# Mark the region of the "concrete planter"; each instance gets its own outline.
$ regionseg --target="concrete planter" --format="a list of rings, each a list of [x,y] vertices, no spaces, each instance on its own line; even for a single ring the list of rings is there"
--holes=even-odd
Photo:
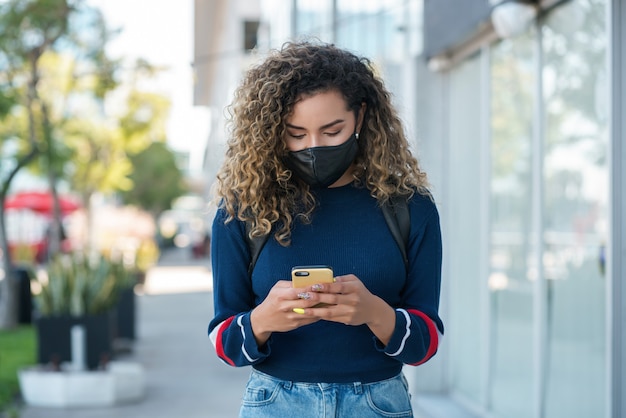
[[[145,375],[143,367],[137,363],[111,361],[106,370],[90,371],[72,371],[67,369],[57,372],[43,369],[38,367],[18,370],[18,376],[22,397],[28,405],[40,407],[57,407],[61,408],[82,407],[101,407],[138,401],[143,398],[145,391]]]

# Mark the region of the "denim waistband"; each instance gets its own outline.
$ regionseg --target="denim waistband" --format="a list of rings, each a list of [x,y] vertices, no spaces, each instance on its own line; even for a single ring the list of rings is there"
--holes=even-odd
[[[401,373],[388,379],[385,379],[380,381],[364,383],[360,382],[340,383],[318,382],[300,382],[280,379],[260,371],[252,367],[252,373],[260,377],[270,380],[279,384],[288,390],[295,386],[306,387],[316,386],[322,390],[328,390],[334,388],[353,388],[355,394],[360,394],[363,392],[363,388],[369,385],[373,385],[400,378],[404,379],[403,373]]]

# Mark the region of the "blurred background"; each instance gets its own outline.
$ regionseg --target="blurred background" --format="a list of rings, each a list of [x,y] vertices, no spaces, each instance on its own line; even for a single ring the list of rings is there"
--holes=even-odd
[[[88,248],[122,260],[136,271],[147,271],[167,249],[177,248],[193,259],[208,258],[211,219],[210,188],[225,151],[226,137],[224,111],[244,71],[271,49],[295,38],[316,37],[369,57],[391,91],[417,156],[429,176],[441,216],[444,250],[441,314],[447,329],[438,355],[426,365],[406,370],[419,409],[431,417],[626,417],[626,334],[623,329],[626,295],[624,286],[626,189],[624,113],[626,109],[626,6],[619,0],[150,0],[2,0],[0,6],[0,211],[4,280],[0,280],[0,327],[11,328],[16,323],[15,288],[6,274],[16,268],[43,267],[54,255]]]

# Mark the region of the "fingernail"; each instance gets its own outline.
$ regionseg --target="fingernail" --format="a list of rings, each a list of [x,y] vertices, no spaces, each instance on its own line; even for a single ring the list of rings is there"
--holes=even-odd
[[[312,297],[311,296],[308,292],[301,292],[303,293],[298,293],[298,298],[306,300],[308,300]]]
[[[304,314],[305,312],[306,311],[302,308],[293,308],[293,312],[297,313],[298,314]]]
[[[320,284],[316,284],[312,285],[312,290],[315,291],[321,291],[323,288],[324,287]]]

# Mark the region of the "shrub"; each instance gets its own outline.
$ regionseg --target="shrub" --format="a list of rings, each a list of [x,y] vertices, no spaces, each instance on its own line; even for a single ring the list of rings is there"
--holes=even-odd
[[[60,255],[51,261],[47,270],[47,282],[42,283],[40,294],[35,297],[35,301],[39,315],[44,316],[66,315],[77,316],[102,313],[111,309],[118,300],[120,290],[133,285],[136,277],[120,262],[113,262],[100,255],[92,256],[80,253],[76,253],[68,255]]]

